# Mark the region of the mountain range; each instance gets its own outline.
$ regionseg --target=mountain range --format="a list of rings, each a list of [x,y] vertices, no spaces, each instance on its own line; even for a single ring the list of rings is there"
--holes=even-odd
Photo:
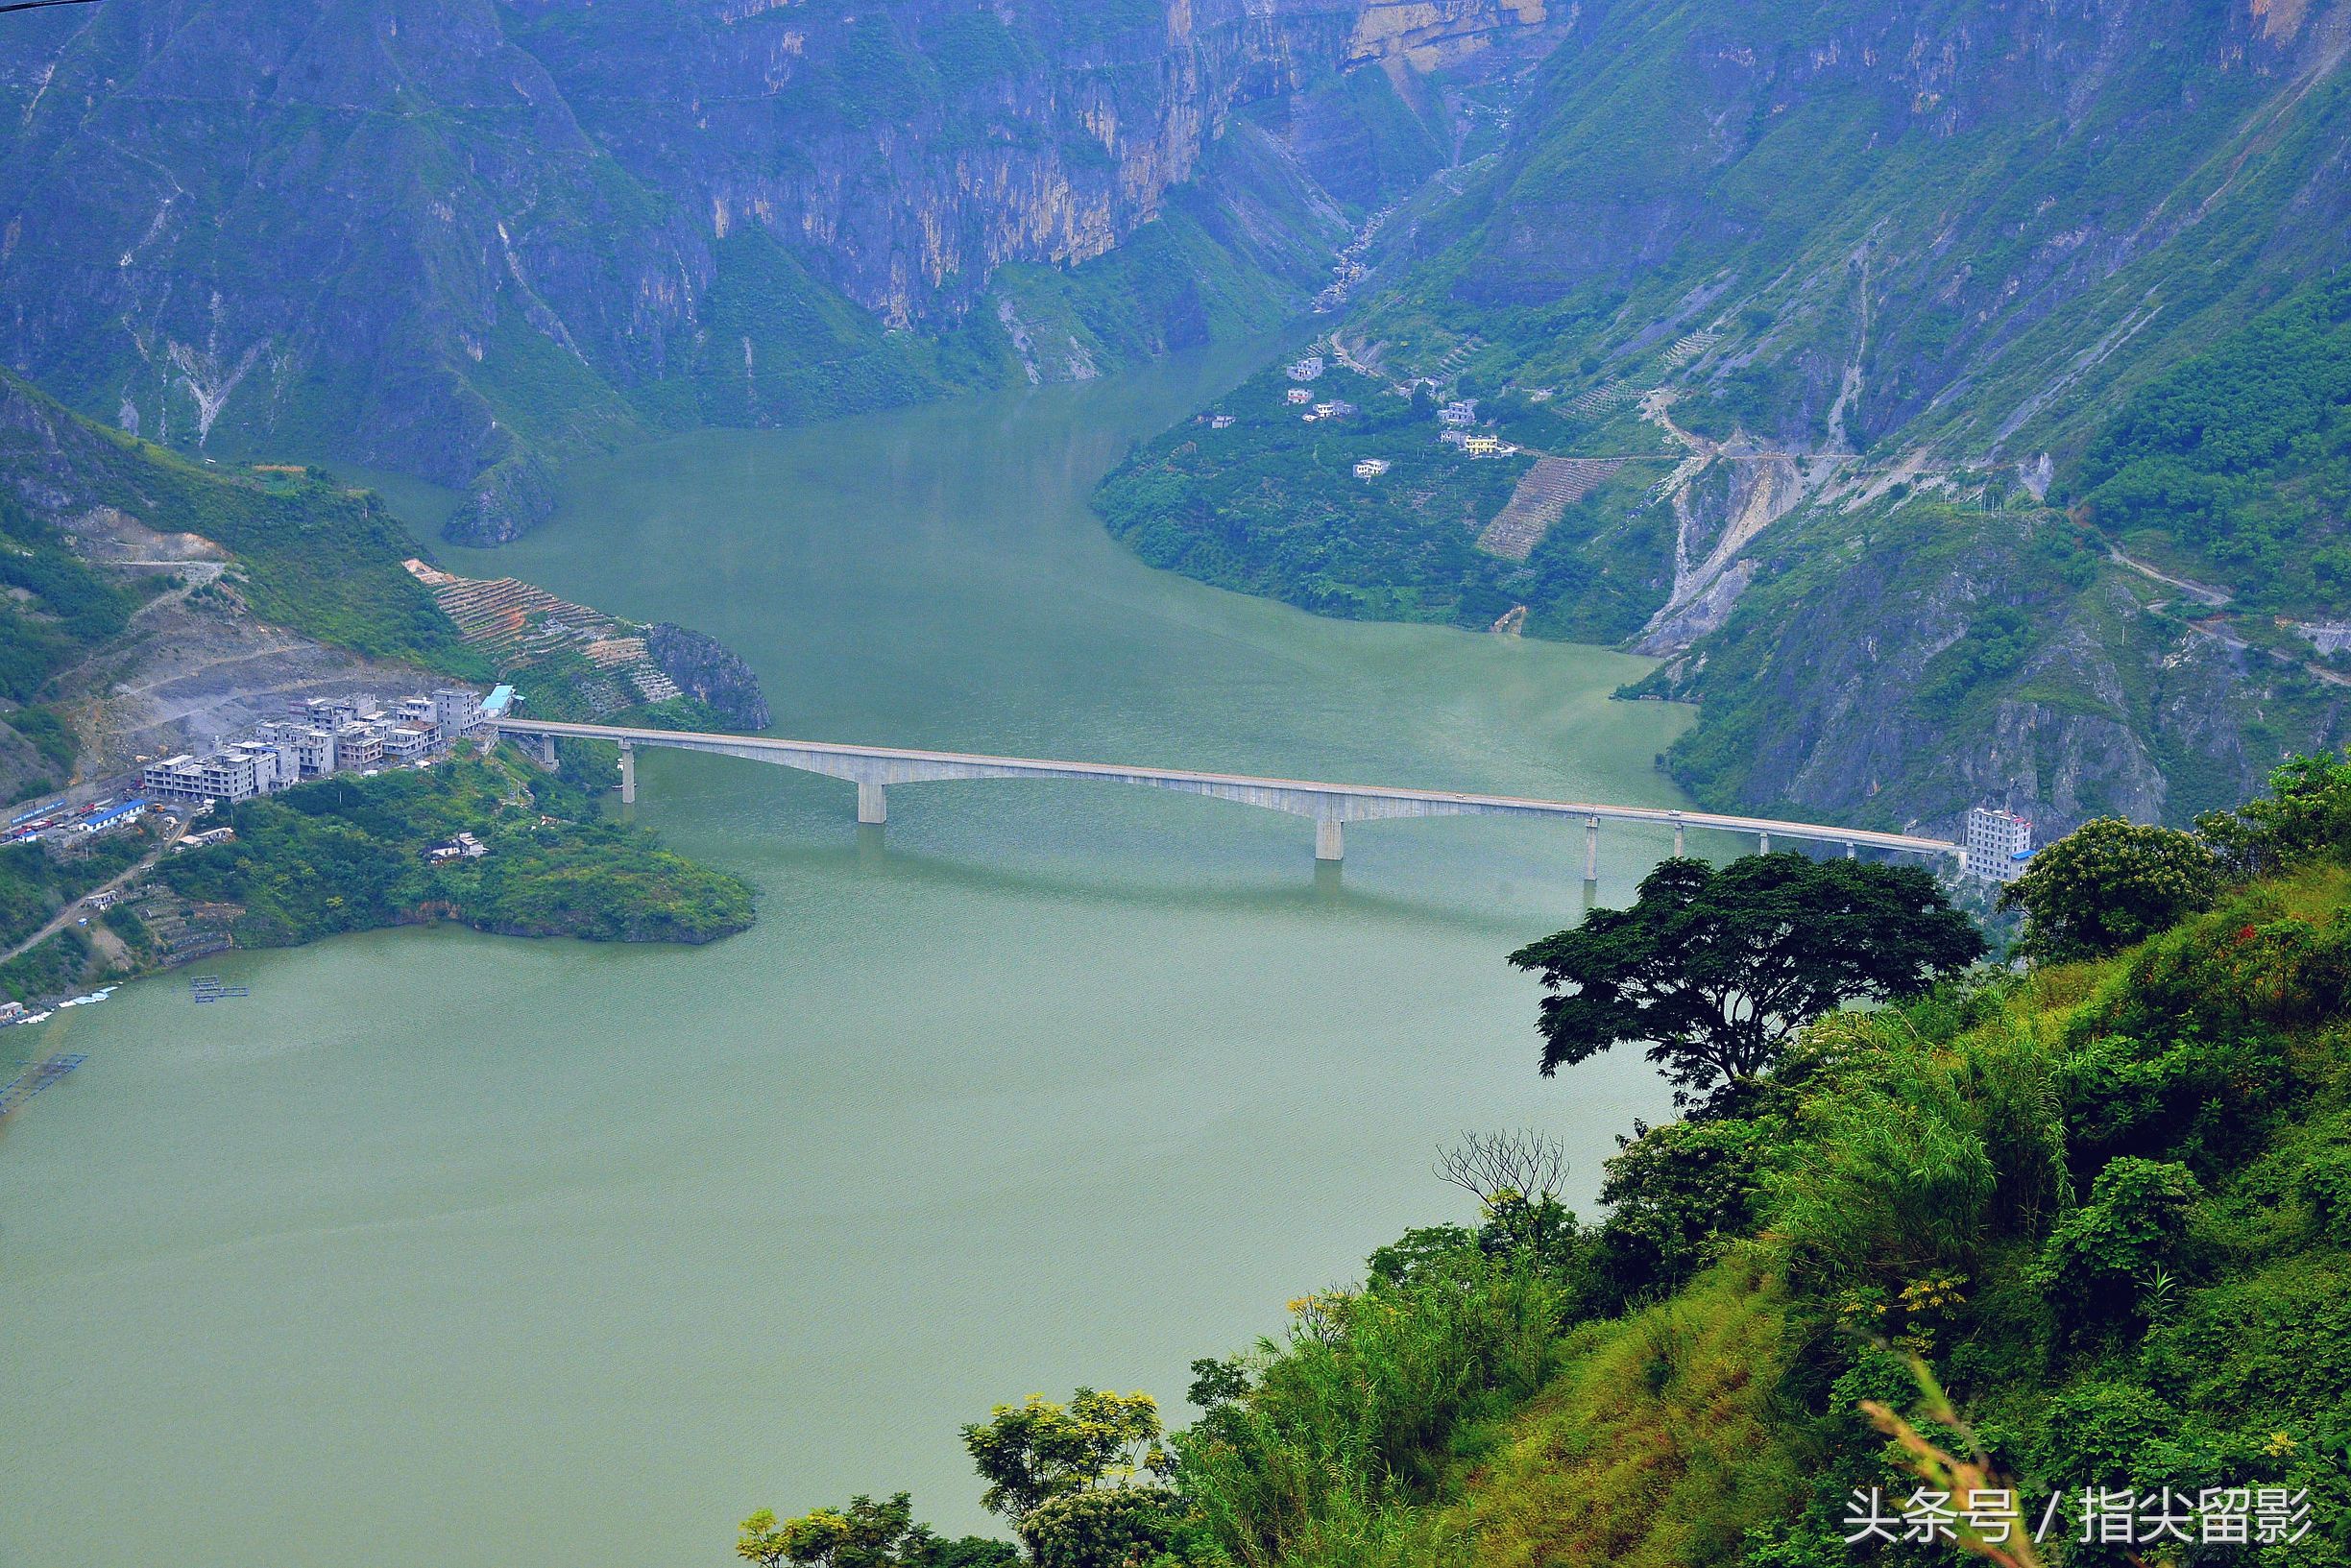
[[[2173,821],[2243,796],[2284,751],[2339,742],[2351,632],[2346,454],[2351,6],[2337,0],[1898,0],[1865,9],[1789,0],[332,0],[303,9],[252,0],[109,3],[12,18],[0,81],[0,359],[81,413],[190,452],[310,457],[420,475],[463,493],[449,537],[495,543],[545,518],[560,463],[666,427],[782,424],[1027,380],[1077,378],[1318,309],[1332,386],[1364,416],[1326,426],[1256,412],[1278,385],[1245,387],[1218,409],[1247,437],[1225,457],[1190,424],[1138,449],[1102,492],[1104,517],[1150,560],[1318,609],[1622,643],[1663,661],[1635,695],[1696,699],[1701,720],[1662,762],[1706,804],[1946,829],[1972,804],[2007,804],[2055,830],[2106,810]],[[1458,400],[1513,452],[1486,461],[1437,446],[1433,404]],[[1415,488],[1308,483],[1318,465],[1372,457]]]
[[[545,516],[551,463],[668,426],[788,423],[1016,380],[1091,375],[1120,359],[1279,320],[1319,284],[1350,212],[1447,159],[1392,86],[1506,33],[1547,41],[1540,4],[1064,0],[991,5],[963,0],[610,0],[600,5],[480,0],[168,0],[13,17],[0,70],[0,357],[80,410],[158,441],[230,455],[292,452],[414,473],[469,494],[451,537],[495,543]],[[1026,276],[1113,256],[1073,300],[1065,277]]]

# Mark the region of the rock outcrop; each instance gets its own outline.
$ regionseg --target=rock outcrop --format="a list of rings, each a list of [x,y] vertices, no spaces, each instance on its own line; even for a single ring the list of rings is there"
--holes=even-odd
[[[1022,374],[993,312],[972,308],[1007,262],[1070,266],[1103,256],[1168,210],[1242,106],[1292,96],[1393,45],[1433,61],[1504,33],[1540,30],[1541,6],[1479,0],[1399,6],[1366,0],[1185,0],[1104,9],[1086,0],[964,1],[565,0],[219,0],[212,5],[62,8],[12,18],[0,89],[0,359],[84,411],[161,442],[230,455],[289,445],[424,476],[466,493],[450,537],[495,544],[546,513],[552,493],[544,464],[661,424],[777,422],[888,405]]]
[[[687,694],[706,704],[732,729],[754,732],[764,730],[772,720],[756,674],[744,660],[711,637],[666,621],[648,627],[645,634],[647,649],[657,665]]]

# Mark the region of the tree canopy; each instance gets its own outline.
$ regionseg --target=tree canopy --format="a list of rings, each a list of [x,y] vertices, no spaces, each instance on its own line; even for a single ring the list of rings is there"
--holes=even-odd
[[[2028,928],[2018,953],[2036,959],[2062,961],[2101,956],[2166,930],[2185,916],[2210,907],[2220,892],[2219,870],[2211,849],[2193,834],[2111,816],[2093,820],[2035,854],[2025,874],[2002,891],[2001,906],[2024,909]]]
[[[2339,753],[2290,757],[2269,775],[2270,792],[2231,810],[2209,811],[2196,818],[2196,834],[2209,846],[2223,871],[2236,879],[2270,874],[2312,856],[2351,850],[2351,749]]]
[[[1623,1043],[1645,1042],[1684,1102],[1720,1095],[1770,1069],[1796,1027],[1850,1002],[1914,996],[1984,954],[1983,937],[1923,869],[1779,854],[1744,857],[1719,869],[1690,857],[1666,860],[1643,880],[1631,908],[1594,910],[1579,928],[1562,931],[1512,953],[1514,965],[1541,973],[1546,994],[1540,1005],[1541,1071],[1546,1076]]]
[[[796,1518],[780,1520],[771,1509],[762,1509],[741,1522],[737,1556],[759,1568],[1016,1568],[1019,1555],[1006,1543],[975,1537],[946,1540],[913,1520],[909,1494],[902,1491],[880,1503],[865,1495],[855,1496],[845,1508],[820,1508]]]
[[[1146,1393],[1121,1394],[1080,1387],[1065,1407],[1032,1393],[1021,1406],[996,1406],[988,1421],[966,1426],[961,1434],[981,1474],[989,1484],[982,1503],[990,1510],[1018,1523],[1049,1499],[1091,1488],[1109,1479],[1124,1483],[1142,1471],[1163,1475],[1171,1462],[1158,1441],[1163,1428],[1155,1402]]]

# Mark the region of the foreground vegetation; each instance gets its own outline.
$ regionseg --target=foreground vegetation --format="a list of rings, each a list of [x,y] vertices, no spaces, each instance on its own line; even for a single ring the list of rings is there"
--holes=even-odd
[[[1149,1400],[1081,1390],[1065,1406],[1031,1398],[964,1431],[996,1508],[1039,1565],[1746,1564],[1757,1568],[1948,1561],[1967,1550],[2006,1563],[2351,1563],[2351,759],[2304,760],[2279,772],[2271,795],[2186,833],[2105,823],[2050,848],[2016,890],[2035,968],[1971,972],[1938,898],[1875,916],[1878,945],[1911,953],[1876,1012],[1812,1003],[1760,1053],[1704,1064],[1726,1018],[1663,1023],[1654,1033],[1707,1096],[1684,1121],[1633,1129],[1607,1166],[1596,1224],[1561,1206],[1564,1161],[1540,1134],[1476,1138],[1442,1158],[1440,1173],[1478,1193],[1481,1223],[1419,1228],[1371,1255],[1360,1286],[1297,1301],[1286,1335],[1195,1365],[1195,1423],[1164,1441]],[[1523,953],[1565,993],[1637,955],[1664,981],[1702,974],[1668,961],[1688,932],[1651,909],[1578,948],[1563,935]],[[1694,896],[1664,867],[1643,905],[1713,898],[1768,960],[1804,953],[1810,914],[1791,904],[1776,934],[1752,920],[1784,890],[1747,861]],[[1607,1017],[1562,1018],[1545,1016],[1545,1059],[1573,1064],[1563,1036],[1634,1042]],[[921,1554],[758,1556],[746,1532],[742,1555],[768,1563],[929,1563]]]
[[[739,880],[665,851],[649,831],[596,820],[594,792],[604,782],[575,764],[553,776],[503,752],[490,760],[457,756],[425,770],[388,771],[375,778],[336,777],[237,806],[228,818],[236,838],[173,856],[160,878],[186,898],[242,906],[232,929],[240,946],[280,946],[425,918],[447,918],[499,934],[576,936],[595,940],[703,942],[745,929],[753,919],[751,890]],[[487,851],[480,857],[427,858],[427,852],[462,831],[475,834]]]

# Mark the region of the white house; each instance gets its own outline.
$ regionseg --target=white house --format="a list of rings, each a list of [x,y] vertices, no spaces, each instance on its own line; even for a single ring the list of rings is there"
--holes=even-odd
[[[1976,808],[1969,811],[1963,839],[1964,868],[1969,875],[2005,883],[2023,875],[2031,853],[2033,825],[2030,820],[2003,809]]]

